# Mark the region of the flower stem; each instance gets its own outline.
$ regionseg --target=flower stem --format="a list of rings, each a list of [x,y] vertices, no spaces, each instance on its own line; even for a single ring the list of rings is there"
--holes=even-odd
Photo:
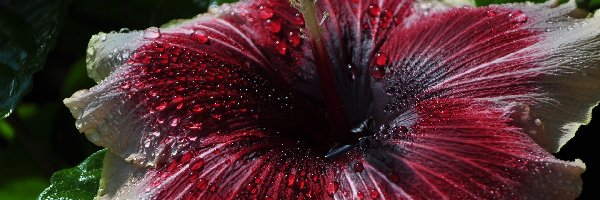
[[[305,26],[307,30],[308,37],[311,47],[316,66],[316,69],[324,102],[325,109],[330,128],[330,138],[332,143],[342,144],[348,142],[346,137],[350,129],[347,119],[343,103],[337,90],[336,81],[334,74],[334,70],[331,66],[330,59],[326,49],[321,35],[322,31],[321,27],[317,19],[317,14],[316,3],[311,0],[299,0],[301,10],[305,20]]]

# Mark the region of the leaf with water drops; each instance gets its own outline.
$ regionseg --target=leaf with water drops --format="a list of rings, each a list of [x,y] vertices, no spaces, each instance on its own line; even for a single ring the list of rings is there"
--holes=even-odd
[[[69,169],[64,169],[55,173],[51,179],[51,185],[42,192],[38,198],[39,200],[54,199],[71,199],[75,200],[94,199],[99,188],[99,183],[101,175],[104,157],[107,151],[108,150],[104,149],[92,154],[77,166]]]

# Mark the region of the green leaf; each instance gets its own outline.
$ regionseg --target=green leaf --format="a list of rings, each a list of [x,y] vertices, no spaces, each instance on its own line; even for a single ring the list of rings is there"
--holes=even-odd
[[[55,173],[50,180],[51,185],[42,192],[38,198],[39,199],[62,199],[60,200],[75,199],[79,200],[84,199],[93,199],[96,195],[99,187],[99,183],[101,176],[104,155],[106,152],[106,148],[93,154],[77,166],[73,168],[61,170]]]
[[[44,180],[44,178],[35,176],[29,177],[21,177],[17,179],[10,181],[10,183],[4,186],[0,185],[0,199],[12,200],[29,199],[33,199],[37,197],[35,192],[42,191],[47,184],[47,180]]]
[[[15,132],[10,123],[9,123],[3,119],[0,119],[0,138],[3,138],[9,141],[13,140],[15,136]]]
[[[31,0],[27,1],[17,0],[0,1],[0,34],[0,118],[7,117],[31,87],[32,75],[41,69],[44,63],[45,59],[54,43],[66,9],[66,2],[59,0]]]

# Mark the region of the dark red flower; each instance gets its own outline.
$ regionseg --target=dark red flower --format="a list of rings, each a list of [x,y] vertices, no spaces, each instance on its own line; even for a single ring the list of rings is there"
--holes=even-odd
[[[76,125],[93,143],[108,148],[99,197],[131,199],[333,199],[571,199],[579,196],[584,165],[581,161],[568,162],[559,160],[551,155],[573,136],[579,126],[589,121],[591,108],[600,101],[600,18],[574,19],[565,15],[575,7],[570,4],[551,9],[552,4],[532,5],[519,4],[476,8],[449,8],[431,2],[351,0],[318,0],[314,16],[304,16],[286,0],[256,0],[221,6],[209,13],[162,28],[149,28],[143,31],[94,35],[88,50],[88,72],[99,85],[76,93],[64,101],[77,120]]]

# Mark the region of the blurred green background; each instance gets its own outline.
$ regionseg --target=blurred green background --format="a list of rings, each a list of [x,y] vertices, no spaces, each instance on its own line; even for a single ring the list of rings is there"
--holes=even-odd
[[[11,64],[27,66],[16,71],[23,73],[19,90],[26,94],[11,116],[0,120],[0,200],[25,199],[35,199],[44,188],[48,187],[51,175],[58,170],[75,166],[91,154],[100,149],[89,142],[75,129],[73,117],[62,103],[62,99],[68,97],[77,90],[91,87],[95,84],[87,76],[85,70],[85,51],[89,38],[100,31],[107,32],[127,27],[132,30],[161,25],[176,18],[190,18],[205,11],[212,1],[204,0],[82,0],[76,1],[40,0],[0,0],[0,47],[4,48],[0,52],[0,84],[11,80],[2,77],[15,68]],[[582,127],[575,138],[569,142],[557,156],[562,159],[571,160],[580,157],[586,164],[589,170],[583,175],[584,189],[581,199],[597,198],[592,186],[600,182],[590,178],[598,175],[600,167],[594,154],[592,134],[597,134],[600,129],[600,108],[594,111],[595,118],[589,126]],[[20,48],[29,55],[10,64],[10,59],[1,55],[25,55],[6,51],[10,45],[19,45],[13,49]],[[478,1],[479,5],[493,2],[508,2],[507,1]],[[34,50],[38,44],[43,44],[43,51]],[[36,70],[30,86],[27,81]],[[15,39],[14,43],[5,43],[7,39]],[[582,1],[586,6],[590,2]]]

